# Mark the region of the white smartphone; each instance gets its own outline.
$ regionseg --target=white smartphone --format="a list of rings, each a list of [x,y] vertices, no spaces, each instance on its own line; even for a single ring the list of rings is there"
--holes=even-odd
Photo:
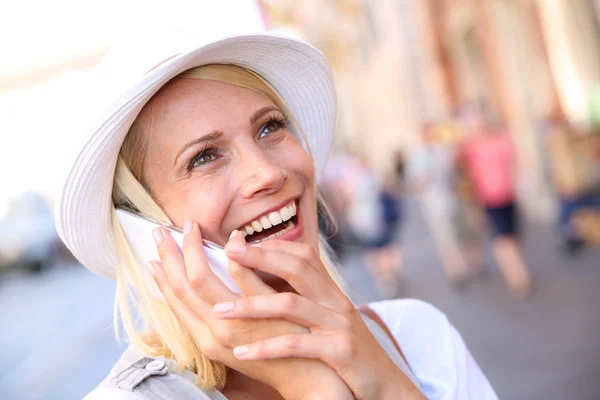
[[[126,237],[138,261],[140,270],[143,271],[149,284],[157,296],[162,298],[161,294],[149,273],[147,265],[151,260],[160,260],[157,248],[152,238],[152,231],[156,228],[162,225],[125,209],[116,208],[116,214]],[[209,266],[215,275],[232,291],[236,293],[241,292],[229,274],[227,268],[227,257],[223,247],[203,239],[203,248],[207,258]],[[172,227],[165,227],[171,234],[180,251],[182,251],[183,239],[183,232]]]

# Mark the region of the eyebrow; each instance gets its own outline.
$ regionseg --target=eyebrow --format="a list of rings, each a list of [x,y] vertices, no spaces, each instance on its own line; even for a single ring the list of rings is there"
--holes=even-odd
[[[174,161],[173,166],[177,163],[178,158],[189,148],[198,144],[206,142],[211,142],[216,141],[224,135],[222,131],[214,131],[210,133],[199,138],[193,140],[185,144],[183,148],[177,154]]]
[[[263,116],[263,115],[272,111],[282,112],[275,106],[267,106],[258,110],[250,117],[249,121],[251,125],[255,124],[257,120]]]

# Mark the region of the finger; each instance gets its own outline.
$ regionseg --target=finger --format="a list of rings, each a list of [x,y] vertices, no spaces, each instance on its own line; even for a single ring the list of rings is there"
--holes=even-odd
[[[214,274],[210,267],[204,251],[201,232],[199,225],[195,222],[187,221],[184,226],[183,250],[186,273],[186,277],[191,287],[199,296],[212,304],[217,302],[235,299],[237,296],[227,288],[225,284]]]
[[[200,322],[205,326],[202,317],[210,315],[210,306],[197,297],[186,297],[186,301],[182,300],[173,289],[165,273],[164,265],[157,261],[151,261],[148,265],[150,271],[155,281],[167,304],[181,323],[190,331]]]
[[[339,364],[338,358],[345,353],[340,352],[340,344],[336,342],[336,335],[314,334],[291,334],[254,342],[249,344],[235,347],[233,351],[236,358],[243,360],[276,359],[285,358],[297,358],[320,359],[333,368]]]
[[[279,277],[285,280],[300,294],[321,304],[328,306],[332,305],[330,299],[332,291],[338,287],[332,282],[325,279],[304,261],[304,259],[283,252],[271,250],[257,246],[251,245],[246,247],[240,252],[227,251],[228,257],[248,268],[253,268]]]
[[[181,300],[175,295],[170,287],[163,268],[158,261],[149,262],[149,269],[167,304],[177,319],[183,327],[192,337],[196,342],[201,350],[207,355],[214,347],[214,341],[211,330],[202,317],[204,315],[208,315],[209,306],[205,304],[198,298],[191,307]]]
[[[176,244],[169,231],[162,227],[159,227],[153,230],[153,238],[157,246],[159,257],[163,267],[166,277],[171,285],[173,287],[177,289],[181,285],[183,281],[187,281],[186,270],[182,254]]]
[[[310,245],[303,243],[275,239],[271,239],[260,243],[252,244],[252,246],[261,247],[270,250],[279,251],[293,255],[303,259],[312,267],[324,277],[331,279],[329,273],[322,263],[318,252]]]
[[[245,296],[253,296],[274,294],[276,291],[264,283],[262,279],[257,275],[254,269],[246,267],[228,257],[228,272],[236,284]],[[246,242],[244,236],[239,231],[234,230],[231,235],[228,243],[225,248],[230,251],[242,251],[246,246]]]
[[[219,318],[226,319],[282,319],[316,330],[334,329],[343,327],[343,317],[333,311],[321,306],[302,296],[292,293],[279,293],[267,296],[254,296],[241,298],[231,302],[218,303],[213,306],[213,311]]]

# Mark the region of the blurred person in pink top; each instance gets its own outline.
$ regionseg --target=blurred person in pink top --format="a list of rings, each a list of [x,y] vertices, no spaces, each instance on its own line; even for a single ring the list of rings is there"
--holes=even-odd
[[[509,133],[504,128],[490,128],[486,125],[484,115],[477,110],[468,110],[463,115],[462,119],[467,133],[467,137],[462,150],[462,160],[468,172],[478,198],[485,210],[489,226],[493,234],[492,248],[494,258],[502,272],[512,295],[521,298],[528,296],[531,289],[531,277],[528,269],[521,255],[520,247],[518,239],[519,219],[515,202],[515,160],[514,148]]]

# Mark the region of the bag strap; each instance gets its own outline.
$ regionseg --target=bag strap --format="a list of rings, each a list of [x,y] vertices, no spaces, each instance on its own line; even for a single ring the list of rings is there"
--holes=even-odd
[[[391,333],[386,325],[376,312],[369,307],[365,305],[359,307],[359,311],[378,324],[384,331],[388,336],[394,345],[396,349],[401,356],[404,361],[411,371],[413,371],[409,364],[400,347],[394,337]]]

